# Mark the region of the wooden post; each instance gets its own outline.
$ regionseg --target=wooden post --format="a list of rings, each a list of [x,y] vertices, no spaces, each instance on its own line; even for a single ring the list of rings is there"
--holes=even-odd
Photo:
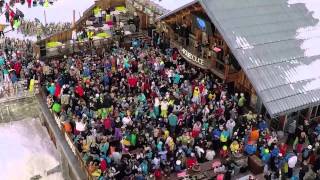
[[[285,131],[285,130],[288,120],[288,118],[287,113],[284,117],[284,119],[281,125],[282,125],[281,129],[283,130],[281,131]]]
[[[72,25],[74,28],[76,20],[74,19],[76,19],[75,15],[76,11],[74,9],[73,12],[73,21]]]
[[[44,9],[44,15],[45,27],[47,24],[46,11]]]
[[[224,74],[224,79],[227,80],[229,73],[230,69],[230,65],[228,64],[224,64],[225,69]]]

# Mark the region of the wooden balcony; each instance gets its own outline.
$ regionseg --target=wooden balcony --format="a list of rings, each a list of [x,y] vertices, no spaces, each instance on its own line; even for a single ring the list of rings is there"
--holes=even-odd
[[[191,46],[186,46],[183,39],[179,38],[177,39],[171,38],[171,39],[170,43],[171,47],[177,48],[179,51],[180,55],[190,63],[194,65],[203,69],[207,69],[209,70],[219,78],[229,82],[233,81],[237,78],[238,74],[238,71],[237,71],[230,65],[225,64],[224,61],[218,59],[214,57],[210,57],[205,53],[207,52],[199,52],[195,47]]]

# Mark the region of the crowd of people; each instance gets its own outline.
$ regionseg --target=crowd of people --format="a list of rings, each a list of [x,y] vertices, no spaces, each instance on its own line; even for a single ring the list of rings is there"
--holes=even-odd
[[[41,61],[32,56],[32,42],[5,38],[1,44],[3,51],[0,55],[0,91],[5,84],[13,85],[20,80],[25,80],[30,90],[32,80],[38,80],[46,89],[48,106],[59,118],[66,132],[70,134],[87,167],[89,174],[99,180],[110,179],[144,179],[148,176],[152,176],[156,179],[162,179],[176,173],[180,173],[187,169],[197,172],[201,171],[199,164],[207,162],[221,162],[214,169],[216,176],[223,175],[223,179],[230,179],[238,173],[236,169],[237,165],[236,159],[246,156],[256,155],[263,161],[265,178],[270,179],[294,178],[299,179],[320,179],[320,122],[314,121],[296,121],[289,127],[287,142],[277,132],[270,129],[267,122],[262,115],[251,112],[247,106],[249,102],[243,92],[235,92],[211,73],[189,64],[180,56],[178,51],[163,45],[161,40],[152,46],[147,42],[135,39],[130,49],[125,49],[117,43],[111,47],[99,51],[93,47],[72,55]],[[247,172],[248,166],[241,167],[241,172]]]
[[[30,76],[33,76],[32,73],[34,67],[33,63],[36,61],[33,61],[33,45],[31,41],[27,40],[22,40],[11,38],[5,37],[0,39],[0,49],[1,47],[0,56],[0,98],[5,97],[12,96],[18,93],[18,86],[22,90],[28,88],[22,86],[27,86],[27,81],[25,84],[20,81],[27,80],[31,80]]]
[[[118,179],[132,177],[143,179],[150,174],[157,179],[175,173],[179,173],[186,169],[193,169],[197,171],[198,164],[216,159],[227,159],[214,171],[218,173],[224,173],[226,179],[230,179],[234,172],[235,165],[233,161],[235,157],[246,156],[256,154],[261,158],[265,166],[266,179],[273,179],[277,177],[305,177],[319,178],[320,159],[319,154],[320,127],[319,123],[312,126],[304,126],[292,135],[296,139],[293,147],[278,140],[277,133],[270,130],[267,123],[261,115],[256,115],[246,108],[246,99],[243,93],[231,93],[227,86],[217,79],[213,75],[190,65],[183,60],[176,49],[167,49],[163,51],[153,47],[149,47],[144,43],[139,42],[140,46],[126,50],[119,47],[114,47],[106,50],[104,55],[99,56],[91,53],[83,53],[59,59],[50,60],[43,68],[43,79],[47,85],[47,104],[57,114],[64,125],[65,131],[71,134],[75,144],[87,165],[88,171],[91,175],[99,179]],[[299,174],[294,172],[301,167]],[[312,143],[308,143],[308,138]]]
[[[42,25],[40,21],[38,19],[32,20],[25,20],[24,17],[24,13],[20,10],[18,8],[14,8],[16,3],[20,3],[24,5],[25,1],[15,0],[7,1],[7,2],[2,0],[1,2],[0,0],[0,11],[4,14],[6,21],[6,23],[10,23],[12,31],[16,30],[20,32],[25,36],[29,36],[46,37],[48,36],[67,29],[70,29],[71,25],[71,23],[51,23],[44,25]],[[54,0],[26,0],[30,8],[32,3],[34,7],[38,4],[39,4],[43,6],[48,6],[49,4],[53,4]],[[4,27],[6,27],[6,25],[1,25],[4,26],[0,28],[0,37],[5,35],[4,34]]]
[[[21,24],[17,30],[19,32],[26,36],[35,36],[46,37],[48,36],[71,28],[71,23],[50,23],[44,26],[40,23],[40,21],[23,20],[22,19]]]

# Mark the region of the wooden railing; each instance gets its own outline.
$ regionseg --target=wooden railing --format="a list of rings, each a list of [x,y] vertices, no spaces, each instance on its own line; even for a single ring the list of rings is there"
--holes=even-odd
[[[199,57],[205,60],[204,63],[204,65],[200,65],[194,62],[188,60],[185,56],[180,53],[187,61],[201,68],[210,70],[213,73],[220,78],[223,79],[225,78],[224,73],[225,73],[224,70],[221,70],[215,67],[211,60],[205,57],[202,57],[200,54]],[[197,55],[199,54],[193,47],[189,46],[184,46],[180,43],[178,41],[174,40],[171,39],[170,43],[172,48],[173,47],[174,47],[178,49],[182,49],[183,48],[187,50],[195,55]]]
[[[43,118],[47,118],[51,116],[53,119],[56,125],[57,127],[58,125],[59,130],[62,135],[62,137],[66,140],[68,147],[76,158],[76,162],[79,163],[81,171],[85,173],[86,177],[85,179],[92,180],[93,180],[93,178],[88,171],[87,167],[85,163],[82,158],[81,154],[76,147],[73,142],[73,140],[69,133],[66,132],[62,123],[61,122],[59,117],[47,106],[48,107],[41,107],[44,108],[48,108],[49,111],[46,111],[49,112],[50,113],[45,115],[46,112],[45,111],[42,111]],[[39,105],[44,105],[44,102],[46,102],[46,94],[44,89],[41,89],[40,92],[39,96],[40,98],[39,100],[43,102],[38,102],[41,104]],[[53,133],[50,127],[47,127],[47,129],[51,131],[51,134],[54,134]],[[47,123],[50,120],[46,120]],[[56,144],[56,139],[55,142]]]
[[[73,152],[77,159],[80,164],[80,168],[85,172],[88,178],[88,180],[93,180],[93,179],[88,170],[85,162],[84,162],[80,152],[79,151],[74,144],[73,139],[70,134],[66,132],[64,128],[62,123],[61,123],[60,119],[55,113],[50,110],[54,117],[55,121],[60,129],[62,134],[64,134],[64,136],[72,152]]]

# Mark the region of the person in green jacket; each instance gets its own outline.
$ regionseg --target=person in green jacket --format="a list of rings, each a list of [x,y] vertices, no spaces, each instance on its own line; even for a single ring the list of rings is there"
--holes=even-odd
[[[146,103],[146,97],[144,93],[142,93],[138,96],[139,102]]]
[[[241,115],[244,111],[244,107],[246,100],[243,93],[241,93],[240,96],[238,103],[239,108],[239,112]]]
[[[238,102],[238,105],[241,109],[243,107],[246,101],[246,100],[243,93],[241,93],[240,96],[241,96]]]
[[[135,132],[131,134],[130,137],[130,142],[131,146],[134,146],[132,147],[136,146],[137,136]]]
[[[170,113],[168,117],[168,121],[170,128],[170,132],[173,133],[174,133],[178,122],[178,119],[176,115],[172,113]]]
[[[9,71],[7,68],[7,67],[3,69],[4,81],[5,82],[10,82]]]

